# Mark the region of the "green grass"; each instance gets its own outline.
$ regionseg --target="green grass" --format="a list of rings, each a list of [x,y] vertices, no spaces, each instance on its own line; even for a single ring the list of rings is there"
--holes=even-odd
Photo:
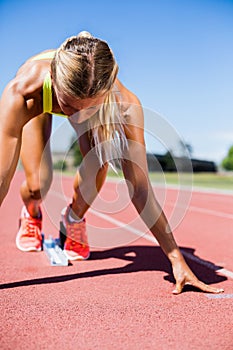
[[[152,182],[160,184],[167,184],[176,185],[189,186],[193,185],[195,187],[210,188],[214,189],[231,190],[233,191],[233,173],[197,173],[193,174],[185,173],[180,173],[179,175],[176,173],[169,173],[151,172],[149,175]],[[119,177],[119,178],[123,177],[121,172],[117,175],[113,172],[110,171],[108,177]]]
[[[215,189],[233,191],[233,173],[199,173],[189,174],[191,173],[179,173],[181,174],[173,173],[151,172],[149,175],[151,181],[158,184],[162,185],[166,184],[175,185],[199,187],[209,189]],[[114,178],[123,179],[122,171],[119,171],[118,174],[109,169],[108,176],[109,179]],[[73,177],[75,175],[75,171],[63,171],[64,175]]]

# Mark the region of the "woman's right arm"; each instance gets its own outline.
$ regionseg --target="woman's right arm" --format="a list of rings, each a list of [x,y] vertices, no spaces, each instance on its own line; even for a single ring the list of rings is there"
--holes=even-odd
[[[0,102],[0,206],[7,193],[18,162],[20,152],[22,129],[29,119],[27,102],[24,97],[19,91],[19,84],[13,79],[6,87],[2,95]]]

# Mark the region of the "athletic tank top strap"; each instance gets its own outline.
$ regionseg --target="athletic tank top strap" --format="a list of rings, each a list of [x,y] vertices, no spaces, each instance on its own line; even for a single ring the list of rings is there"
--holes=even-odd
[[[43,84],[43,113],[52,113],[52,85],[50,73],[48,72],[45,77]]]
[[[53,105],[52,104],[52,83],[51,79],[50,72],[48,72],[45,77],[43,84],[43,113],[48,113],[56,115],[67,118],[67,116],[61,113],[56,113],[52,112]]]
[[[60,113],[56,113],[52,112],[53,105],[52,102],[52,83],[51,79],[50,72],[48,72],[45,77],[43,84],[43,113],[48,113],[56,115],[63,117],[68,117],[65,115]],[[34,58],[30,59],[34,61],[39,60],[53,59],[56,51],[54,50],[51,51],[43,52],[33,57]]]

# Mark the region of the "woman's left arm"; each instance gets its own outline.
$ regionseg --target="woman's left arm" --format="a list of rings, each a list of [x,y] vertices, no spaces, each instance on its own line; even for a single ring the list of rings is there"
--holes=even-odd
[[[135,207],[142,219],[155,237],[159,243],[162,249],[172,264],[173,273],[176,281],[176,287],[173,293],[177,294],[181,293],[185,284],[189,284],[194,286],[205,292],[216,293],[223,292],[223,289],[214,288],[199,281],[187,265],[181,252],[176,243],[168,222],[162,209],[155,197],[149,178],[144,137],[144,133],[143,110],[137,100],[136,104],[132,104],[129,108],[125,117],[126,122],[125,127],[125,133],[128,140],[128,150],[126,150],[122,162],[122,167],[125,179],[127,180],[130,196]]]

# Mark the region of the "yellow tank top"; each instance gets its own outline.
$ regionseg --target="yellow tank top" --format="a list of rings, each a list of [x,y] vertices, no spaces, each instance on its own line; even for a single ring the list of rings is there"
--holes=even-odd
[[[52,112],[52,107],[53,109],[52,102],[52,83],[51,79],[50,72],[48,72],[45,77],[43,84],[43,113],[48,113],[60,116],[67,118],[67,116],[61,113],[56,113]],[[32,60],[38,60],[49,59],[53,59],[55,52],[56,51],[48,51],[50,52],[46,52],[36,55],[38,56],[33,57]]]

